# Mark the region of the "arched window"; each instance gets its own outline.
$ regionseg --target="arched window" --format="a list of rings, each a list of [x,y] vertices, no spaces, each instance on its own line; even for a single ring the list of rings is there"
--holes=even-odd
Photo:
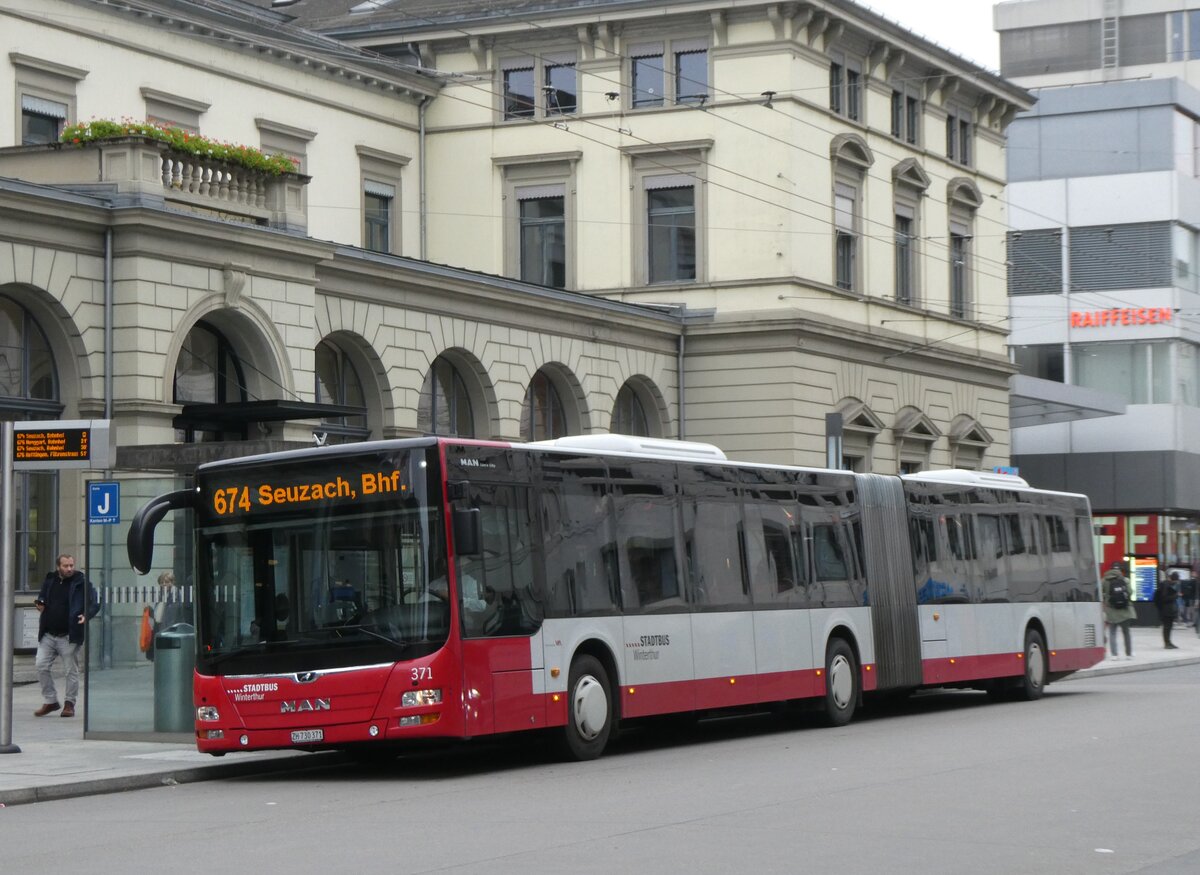
[[[643,405],[632,385],[627,382],[619,392],[614,407],[612,419],[612,429],[613,433],[643,436],[650,436],[648,421]]]
[[[241,364],[228,340],[211,325],[200,321],[188,334],[180,351],[174,376],[173,399],[175,404],[228,404],[247,400],[245,380]],[[177,430],[177,440],[188,442],[201,442],[245,439],[245,428],[229,429],[216,423],[189,422],[185,427]]]
[[[0,295],[0,409],[7,419],[56,419],[62,412],[56,368],[47,339],[32,315],[16,301]],[[17,591],[36,590],[43,575],[54,566],[58,520],[57,498],[58,492],[57,474],[52,471],[15,471],[14,476],[14,506],[16,527],[15,554],[17,558],[15,587]]]
[[[38,325],[25,308],[8,298],[0,296],[0,409],[14,412],[16,418],[44,418],[57,416],[62,410],[58,401],[58,380],[48,341]]]
[[[521,423],[521,435],[524,440],[529,441],[553,439],[567,435],[566,417],[560,395],[547,374],[543,371],[538,371],[530,382],[522,410]]]
[[[465,437],[475,437],[472,407],[465,381],[452,361],[441,355],[434,362],[426,376],[422,389],[418,409],[418,429],[425,434]]]
[[[315,399],[318,404],[333,404],[365,408],[365,395],[362,382],[356,370],[342,348],[328,341],[321,341],[315,351]],[[323,419],[321,429],[333,444],[365,439],[369,434],[366,414],[329,417]]]

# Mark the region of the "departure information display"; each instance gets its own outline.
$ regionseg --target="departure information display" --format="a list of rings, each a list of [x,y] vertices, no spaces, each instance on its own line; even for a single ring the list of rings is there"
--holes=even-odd
[[[74,428],[70,429],[52,429],[33,431],[16,431],[14,435],[14,462],[61,461],[85,461],[91,458],[90,428]]]
[[[104,470],[112,467],[115,454],[110,420],[93,420],[26,421],[14,423],[12,457],[8,460],[16,470],[48,470],[66,468]]]

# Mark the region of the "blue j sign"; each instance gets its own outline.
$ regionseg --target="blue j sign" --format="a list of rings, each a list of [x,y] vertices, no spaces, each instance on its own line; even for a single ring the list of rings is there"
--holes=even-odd
[[[119,483],[113,482],[89,483],[88,510],[88,524],[118,524],[120,517],[119,505],[120,501],[120,492]]]

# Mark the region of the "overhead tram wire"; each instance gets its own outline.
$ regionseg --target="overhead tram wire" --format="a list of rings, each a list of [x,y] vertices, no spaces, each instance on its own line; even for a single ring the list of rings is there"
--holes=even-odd
[[[491,85],[493,80],[480,77],[471,77],[467,74],[446,74],[424,68],[400,64],[393,58],[369,50],[351,46],[328,37],[301,29],[301,35],[310,39],[314,36],[323,41],[328,40],[330,44],[321,46],[321,51],[350,60],[382,62],[399,70],[412,70],[430,75],[437,75],[464,83],[469,81],[486,82]],[[831,223],[828,218],[814,215],[771,201],[766,200],[743,190],[708,179],[702,182],[728,191],[745,196],[801,217],[810,219],[827,227]],[[706,166],[759,185],[784,195],[788,195],[812,203],[825,209],[828,205],[822,201],[802,195],[730,170],[705,159],[700,162]],[[723,115],[708,113],[722,121],[820,158],[823,162],[831,159],[825,156],[786,140],[763,132]],[[990,258],[975,250],[972,254],[973,263],[969,268],[974,275],[983,278],[1001,280],[1005,278],[985,271],[980,267],[981,262],[1001,266],[1007,264],[1007,259],[1003,261]],[[860,220],[884,227],[884,233],[874,234],[864,231],[856,235],[863,239],[888,242],[894,239],[894,228],[885,222],[860,216]],[[822,231],[807,232],[793,229],[751,229],[739,228],[739,232],[771,233],[788,235],[810,233],[826,233]],[[720,93],[731,97],[747,105],[762,105],[758,102],[719,88],[715,84],[705,81],[704,85]],[[613,130],[581,116],[562,115],[557,120],[567,124],[582,122],[592,124],[609,133]],[[940,236],[926,235],[918,235],[918,239],[944,250],[948,250],[948,244],[943,241]],[[807,119],[787,115],[791,121],[810,126],[824,133],[833,135],[833,131]],[[199,37],[227,47],[231,40],[218,36],[192,33],[187,36],[192,39]],[[573,131],[567,131],[598,145],[620,150],[618,146],[588,137]],[[493,106],[486,106],[459,98],[452,98],[471,106],[495,113],[499,111]],[[976,214],[977,219],[995,223],[1010,231],[1010,226],[1005,225],[985,215]],[[623,60],[629,57],[621,53],[598,46],[608,54]],[[442,24],[434,19],[409,15],[409,18],[436,24]],[[926,249],[925,257],[940,260],[948,266],[949,258],[941,259]],[[524,23],[534,29],[545,31],[547,28],[525,19]],[[515,52],[536,59],[542,57],[534,53],[514,49]],[[467,36],[476,36],[466,29],[455,27],[448,27]],[[622,87],[623,83],[602,77],[595,77]],[[660,145],[640,137],[632,136],[648,145]],[[490,97],[494,96],[494,90],[489,86],[486,90],[481,88]],[[875,149],[879,155],[892,158],[897,157]],[[1126,306],[1137,306],[1136,302],[1119,301]],[[905,81],[919,81],[922,77],[908,77]],[[203,8],[212,9],[209,5],[196,3]],[[875,180],[891,182],[874,175]],[[656,163],[663,167],[661,162],[650,159],[650,163]],[[1023,211],[1036,215],[1038,214],[1027,209]],[[825,91],[824,86],[813,90]],[[583,45],[583,41],[576,39],[577,44]],[[934,200],[935,203],[943,204],[946,202]],[[663,149],[667,153],[671,153],[671,149]],[[618,131],[618,135],[629,136]],[[984,235],[971,235],[976,238]],[[938,176],[936,171],[930,175]],[[700,82],[684,78],[687,81]],[[195,4],[197,0],[190,0]],[[1107,296],[1111,299],[1111,293]]]
[[[826,162],[831,160],[830,156],[806,148],[790,140],[772,135],[723,115],[714,116],[724,122],[746,130],[755,135],[762,136],[803,153],[811,155]],[[707,80],[696,80],[689,77],[682,77],[683,81],[702,86],[729,97],[744,105],[752,105],[765,106],[762,101],[722,89]],[[456,31],[470,38],[481,36],[464,28],[446,24],[437,20],[405,12],[407,18],[441,26],[448,30]],[[814,128],[824,134],[835,136],[839,133],[807,119],[785,113],[772,107],[774,111],[779,111],[791,121]],[[576,36],[575,41],[578,46],[598,48],[606,53],[608,57],[618,59],[622,62],[632,60],[629,56],[601,45],[587,44]],[[513,53],[526,56],[540,62],[544,60],[544,56],[516,47],[512,47]],[[616,80],[593,73],[589,73],[593,78],[612,84],[620,88],[626,87],[622,80]],[[872,179],[890,185],[894,182],[888,177],[873,175],[867,170],[863,170],[863,178]],[[549,29],[533,21],[516,17],[517,21],[539,31],[548,31]],[[776,189],[786,194],[824,206],[824,202],[782,189]],[[953,177],[942,175],[939,171],[927,172],[932,178],[948,183]],[[976,214],[979,219],[997,224],[1006,229],[1007,225],[988,216]],[[899,158],[895,155],[884,152],[878,152],[884,157],[894,161],[901,161],[910,156]],[[940,238],[924,237],[936,245],[948,247]],[[909,77],[901,81],[908,82],[941,77]],[[930,201],[942,205],[949,206],[947,201],[933,198],[926,194]],[[976,257],[998,264],[1003,263],[983,256]],[[827,94],[828,86],[813,88]],[[819,107],[822,113],[829,112],[825,108]],[[794,94],[799,90],[794,90],[783,94]],[[969,78],[978,79],[972,73]],[[709,107],[698,107],[705,110]],[[664,77],[667,75],[664,67]]]
[[[490,81],[475,77],[469,77],[465,74],[449,74],[432,71],[427,68],[399,64],[396,59],[367,49],[357,48],[300,28],[300,35],[311,38],[315,36],[322,40],[328,40],[334,45],[321,47],[322,52],[356,61],[373,61],[377,63],[384,63],[399,70],[412,70],[430,75],[437,75],[474,87],[469,81]],[[829,204],[814,198],[809,198],[794,191],[790,191],[753,178],[713,163],[704,158],[698,163],[767,188],[783,195],[810,202],[824,209],[828,208]],[[707,179],[703,183],[754,199],[760,202],[828,226],[832,223],[828,217],[815,216],[757,196],[743,190]],[[858,236],[864,239],[873,239],[886,242],[893,238],[894,229],[887,223],[864,216],[859,216],[860,220],[872,224],[880,225],[885,229],[883,234],[875,235],[861,231]],[[987,262],[999,265],[1004,263],[975,252],[972,264],[969,268],[974,275],[992,279],[1002,279],[997,275],[985,273],[979,266],[978,262]],[[192,33],[187,36],[192,39],[204,39],[229,48],[232,40],[222,36]],[[800,148],[794,143],[759,132],[755,129],[719,115],[717,117],[729,123],[796,148]],[[580,122],[594,125],[607,132],[614,132],[598,123],[580,116],[570,116],[564,115],[560,118],[563,124]],[[939,237],[924,235],[918,238],[936,247],[948,250],[948,245]],[[629,134],[622,134],[618,131],[618,135],[630,136],[648,145],[656,146],[660,145],[644,138]],[[591,138],[584,138],[599,145],[619,150],[620,147]],[[495,108],[473,103],[469,101],[461,101],[469,105],[495,113]],[[436,24],[441,24],[435,20],[412,15],[408,17]],[[738,95],[723,91],[722,94],[730,94],[740,102],[753,103]],[[449,28],[469,36],[475,36],[470,31],[456,27]],[[188,0],[194,4],[211,10],[213,7],[196,0]],[[815,126],[810,122],[792,116],[788,117],[794,121]],[[662,163],[646,156],[647,162],[664,166]],[[774,233],[796,233],[789,230],[774,229]],[[534,29],[546,30],[539,25],[526,21]],[[485,90],[489,98],[494,96],[494,92],[490,87]],[[541,57],[527,52],[518,52],[534,58]],[[664,147],[662,151],[669,154],[675,151]],[[800,149],[808,154],[819,155],[810,150]],[[926,252],[926,257],[937,258],[933,253]],[[618,57],[626,57],[616,52],[609,52]],[[949,265],[949,260],[945,258],[945,263]],[[829,133],[827,129],[817,128]],[[599,77],[603,81],[612,81]],[[229,9],[222,9],[226,14]],[[827,156],[821,160],[829,160]]]

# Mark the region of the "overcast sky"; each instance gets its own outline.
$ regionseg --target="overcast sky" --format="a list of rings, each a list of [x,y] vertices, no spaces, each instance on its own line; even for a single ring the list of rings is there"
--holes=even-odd
[[[961,56],[993,71],[999,70],[998,34],[993,30],[992,15],[994,0],[855,0],[860,4],[871,8],[915,33],[933,41]]]

